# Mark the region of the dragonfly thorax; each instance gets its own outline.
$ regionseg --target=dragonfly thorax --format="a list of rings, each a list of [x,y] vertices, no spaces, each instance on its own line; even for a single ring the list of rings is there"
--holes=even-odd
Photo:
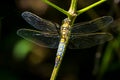
[[[70,24],[70,20],[67,18],[66,17],[63,21],[63,23],[61,27],[61,38],[64,39],[64,42],[70,33],[70,27],[71,29]]]

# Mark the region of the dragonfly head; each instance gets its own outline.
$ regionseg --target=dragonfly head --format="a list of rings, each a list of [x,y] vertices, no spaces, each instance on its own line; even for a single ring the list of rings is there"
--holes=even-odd
[[[65,18],[62,23],[64,24],[67,23],[65,24],[70,24],[71,20],[69,18]]]

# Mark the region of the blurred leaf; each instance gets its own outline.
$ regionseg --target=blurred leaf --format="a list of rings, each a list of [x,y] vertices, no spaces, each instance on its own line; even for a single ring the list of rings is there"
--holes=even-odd
[[[25,58],[30,50],[31,50],[32,46],[32,44],[25,40],[22,40],[20,41],[16,44],[14,48],[14,53],[13,51],[14,55],[13,53],[14,58],[21,60]]]
[[[114,43],[110,42],[106,49],[106,50],[103,57],[101,65],[99,71],[98,79],[101,80],[101,79],[106,71],[109,65],[110,60],[111,62],[113,48],[113,44]]]

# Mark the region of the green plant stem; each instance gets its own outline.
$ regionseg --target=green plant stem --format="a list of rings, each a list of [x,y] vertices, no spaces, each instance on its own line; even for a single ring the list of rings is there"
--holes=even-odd
[[[57,67],[54,67],[50,80],[55,80],[58,72],[59,70],[59,66],[60,68],[59,64]]]
[[[87,11],[92,8],[106,1],[107,0],[101,0],[97,2],[92,4],[91,5],[86,7],[82,9],[77,11],[78,16],[79,15],[82,14],[82,13]]]
[[[71,26],[72,26],[77,16],[76,12],[77,0],[72,0],[71,3],[70,7],[68,11],[68,14],[69,12],[70,16],[67,17],[71,20]]]
[[[76,12],[77,0],[72,0],[71,3],[70,7],[68,11],[71,15],[75,14]]]

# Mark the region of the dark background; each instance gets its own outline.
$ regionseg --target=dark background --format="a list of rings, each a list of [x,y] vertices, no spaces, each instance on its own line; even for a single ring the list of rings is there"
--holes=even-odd
[[[21,13],[26,10],[34,13],[41,17],[52,21],[61,24],[61,22],[66,16],[55,9],[49,6],[48,5],[46,10],[46,5],[43,5],[43,8],[45,7],[45,8],[44,10],[39,3],[44,4],[38,1],[41,1],[39,0],[26,0],[26,3],[25,0],[1,0],[0,3],[0,80],[49,80],[50,77],[54,66],[55,54],[57,50],[58,49],[51,49],[43,48],[29,42],[25,41],[27,43],[32,45],[32,48],[28,50],[25,54],[27,56],[21,58],[19,57],[15,57],[16,54],[22,55],[21,54],[14,52],[16,45],[23,39],[16,34],[17,30],[21,28],[33,28],[26,22],[25,22],[21,16]],[[119,80],[120,66],[120,50],[119,41],[120,41],[119,37],[120,24],[119,26],[120,20],[119,21],[120,13],[120,4],[119,2],[115,3],[115,0],[106,0],[108,1],[100,5],[78,16],[75,22],[82,22],[94,19],[103,16],[111,16],[114,18],[114,22],[106,29],[112,34],[113,34],[114,38],[113,40],[102,45],[93,47],[86,49],[81,49],[73,50],[67,49],[61,66],[58,75],[57,80]],[[53,2],[59,6],[67,10],[68,10],[70,2],[70,0],[69,1],[65,0],[54,0],[56,1],[51,1]],[[78,0],[78,9],[84,8],[84,7],[89,5],[97,1],[93,0]],[[39,6],[36,6],[35,3],[38,3]],[[31,1],[31,3],[27,2]],[[106,52],[109,51],[111,52]]]

